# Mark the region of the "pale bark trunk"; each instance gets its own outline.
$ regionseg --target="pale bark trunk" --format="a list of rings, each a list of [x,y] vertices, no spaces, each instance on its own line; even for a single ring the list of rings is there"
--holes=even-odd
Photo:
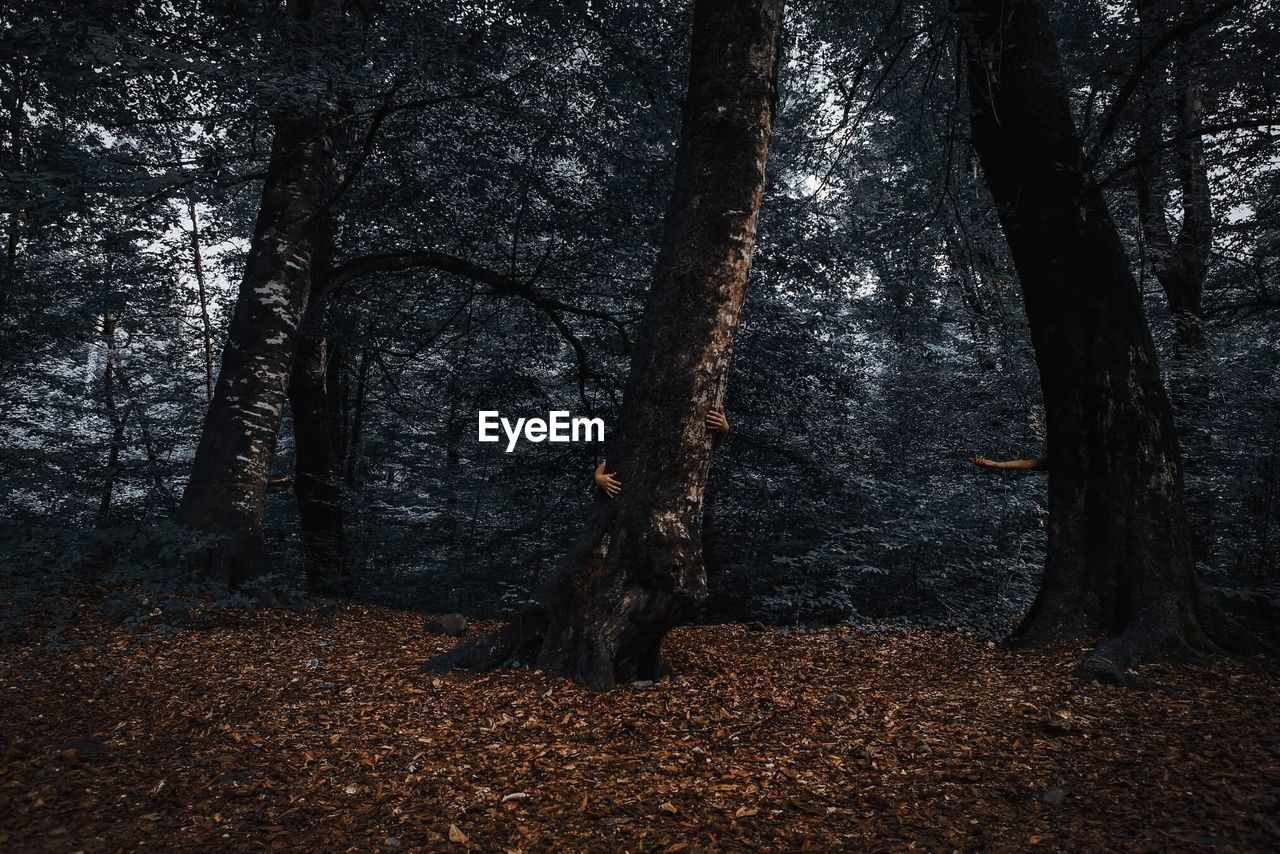
[[[284,406],[287,385],[309,296],[312,256],[321,209],[338,183],[338,170],[332,149],[331,118],[324,107],[309,113],[278,118],[261,205],[218,376],[187,487],[179,509],[179,521],[205,536],[195,567],[199,574],[235,585],[257,573],[263,566],[265,551],[262,524],[268,478]],[[318,42],[325,40],[341,14],[341,0],[316,0],[293,8]]]
[[[356,485],[360,443],[362,438],[366,409],[366,396],[368,383],[369,361],[369,349],[362,349],[356,372],[356,385],[352,396],[351,411],[345,444],[345,455],[342,462],[343,482],[347,488],[354,489]]]
[[[18,260],[24,214],[22,210],[13,210],[6,216],[4,267],[3,273],[0,277],[0,336],[6,335],[9,322],[10,304],[17,288],[19,275]],[[13,75],[12,87],[7,99],[8,120],[7,125],[8,137],[3,166],[16,172],[23,168],[24,160],[25,131],[27,126],[25,110],[25,95],[20,75],[15,71]],[[6,356],[4,340],[0,340],[0,374],[4,369]]]

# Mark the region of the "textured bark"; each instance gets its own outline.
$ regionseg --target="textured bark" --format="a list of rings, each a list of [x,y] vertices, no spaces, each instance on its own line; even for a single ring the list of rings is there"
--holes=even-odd
[[[293,482],[304,542],[305,573],[308,589],[316,593],[339,595],[351,592],[344,528],[344,496],[342,482],[344,451],[340,382],[341,356],[323,336],[304,335],[295,360],[289,388],[295,435],[295,477]]]
[[[333,269],[340,218],[330,210],[317,216],[311,265],[310,296],[288,388],[295,440],[295,475],[293,482],[304,546],[304,572],[309,592],[327,595],[345,595],[351,592],[345,533],[344,491],[342,481],[346,431],[343,411],[342,366],[341,352],[325,336],[325,301],[321,294],[324,280]]]
[[[979,0],[965,8],[968,27],[966,47],[974,142],[1019,274],[1045,400],[1050,458],[1048,557],[1039,595],[1012,639],[1031,643],[1062,635],[1103,633],[1108,637],[1081,664],[1082,675],[1124,681],[1130,665],[1156,658],[1188,658],[1216,647],[1207,632],[1226,640],[1230,627],[1205,602],[1195,579],[1188,537],[1181,468],[1171,409],[1158,371],[1155,352],[1122,244],[1100,191],[1089,176],[1069,108],[1066,85],[1043,5],[1037,0]]]
[[[602,689],[621,681],[656,678],[664,669],[660,648],[669,629],[693,615],[706,598],[706,580],[701,548],[700,513],[713,445],[703,422],[707,411],[720,408],[753,249],[774,105],[777,45],[783,3],[779,0],[698,0],[695,5],[689,90],[684,109],[673,194],[666,215],[662,245],[636,344],[619,423],[606,444],[610,470],[619,471],[624,490],[615,500],[598,496],[566,561],[531,609],[509,626],[433,661],[428,667],[487,669],[506,663],[528,663]]]
[[[1165,295],[1175,325],[1168,372],[1175,413],[1179,420],[1185,471],[1194,479],[1187,495],[1195,553],[1200,560],[1209,560],[1214,529],[1210,496],[1197,482],[1212,451],[1210,385],[1202,303],[1213,238],[1212,207],[1204,140],[1201,131],[1203,122],[1202,43],[1206,31],[1197,29],[1176,41],[1172,94],[1164,91],[1162,65],[1147,71],[1140,89],[1137,164],[1135,181],[1144,240],[1153,273]],[[1162,133],[1165,117],[1172,115],[1173,151],[1183,214],[1175,239],[1169,220]],[[1138,0],[1140,45],[1145,54],[1171,24],[1170,4],[1149,0]],[[1176,4],[1176,11],[1193,18],[1203,10],[1197,0]]]
[[[337,184],[337,165],[332,151],[331,118],[323,105],[278,117],[261,205],[218,376],[187,487],[179,508],[179,522],[208,536],[196,569],[201,575],[237,584],[259,571],[265,560],[262,527],[266,490],[292,364],[309,295],[312,256],[320,211]],[[341,15],[341,0],[315,0],[290,6],[300,37],[325,40]]]

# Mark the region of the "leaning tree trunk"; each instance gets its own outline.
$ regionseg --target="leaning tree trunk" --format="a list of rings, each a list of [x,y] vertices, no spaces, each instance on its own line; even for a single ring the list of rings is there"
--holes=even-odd
[[[332,148],[330,117],[323,106],[313,113],[278,118],[262,199],[247,262],[222,357],[221,367],[178,516],[181,523],[207,537],[196,567],[202,576],[237,584],[259,571],[264,555],[262,524],[267,484],[291,369],[308,298],[313,247],[322,210],[337,181],[337,166]],[[309,26],[316,41],[327,37],[341,13],[341,0],[315,0],[293,6],[301,26]]]
[[[1108,637],[1081,664],[1082,675],[1123,681],[1130,666],[1148,659],[1189,657],[1216,648],[1208,633],[1228,630],[1217,611],[1207,606],[1196,582],[1189,545],[1180,458],[1170,406],[1161,382],[1154,349],[1123,247],[1100,190],[1089,177],[1070,111],[1064,77],[1044,7],[1038,0],[977,0],[968,7],[967,64],[974,142],[1019,274],[1045,400],[1050,461],[1048,557],[1039,595],[1013,639],[1032,643],[1065,634],[1103,633]]]
[[[700,513],[713,445],[703,422],[707,411],[720,407],[754,245],[775,96],[777,47],[783,0],[699,0],[695,3],[689,92],[685,102],[673,193],[666,216],[662,245],[638,336],[618,427],[607,443],[608,468],[619,472],[624,491],[615,499],[597,498],[563,566],[533,608],[508,627],[434,660],[429,667],[491,668],[506,663],[527,662],[602,689],[621,681],[655,678],[663,668],[660,648],[667,631],[693,614],[707,596],[700,540]]]

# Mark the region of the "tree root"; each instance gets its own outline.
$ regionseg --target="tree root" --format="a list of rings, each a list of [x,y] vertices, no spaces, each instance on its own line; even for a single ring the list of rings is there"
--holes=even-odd
[[[1079,678],[1138,689],[1149,689],[1153,683],[1133,673],[1132,669],[1140,664],[1158,661],[1178,661],[1186,663],[1203,663],[1207,657],[1181,638],[1170,636],[1154,636],[1138,628],[1131,627],[1119,636],[1101,642],[1088,653],[1078,666],[1075,672]]]
[[[514,621],[494,631],[475,638],[430,659],[420,667],[423,673],[440,673],[456,670],[484,673],[503,667],[532,666],[547,673],[568,677],[593,690],[610,690],[620,682],[655,681],[674,672],[658,647],[645,650],[639,655],[623,655],[612,645],[579,629],[573,630],[557,643],[548,643],[547,631],[554,631],[542,609],[530,609]]]
[[[1208,604],[1198,609],[1200,618],[1178,630],[1159,615],[1135,615],[1121,634],[1100,643],[1091,650],[1077,667],[1076,674],[1080,678],[1136,688],[1150,687],[1151,683],[1131,672],[1138,665],[1163,661],[1203,666],[1213,656],[1224,656],[1258,667],[1263,666],[1257,656],[1276,654],[1268,645],[1240,626],[1215,604]]]
[[[547,620],[538,610],[530,609],[505,626],[461,644],[430,659],[421,666],[422,673],[442,673],[454,670],[464,670],[475,673],[485,673],[504,666],[518,666],[530,663],[536,656],[546,630]]]

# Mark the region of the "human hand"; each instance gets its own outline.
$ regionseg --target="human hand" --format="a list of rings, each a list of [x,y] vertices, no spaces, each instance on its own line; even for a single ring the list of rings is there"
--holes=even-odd
[[[620,481],[617,477],[617,473],[605,473],[606,461],[603,460],[596,469],[593,476],[595,484],[610,497],[616,496],[621,491],[621,485]]]
[[[720,438],[727,434],[730,428],[728,419],[722,410],[712,410],[707,413],[705,417],[705,424],[708,429],[718,434]]]

